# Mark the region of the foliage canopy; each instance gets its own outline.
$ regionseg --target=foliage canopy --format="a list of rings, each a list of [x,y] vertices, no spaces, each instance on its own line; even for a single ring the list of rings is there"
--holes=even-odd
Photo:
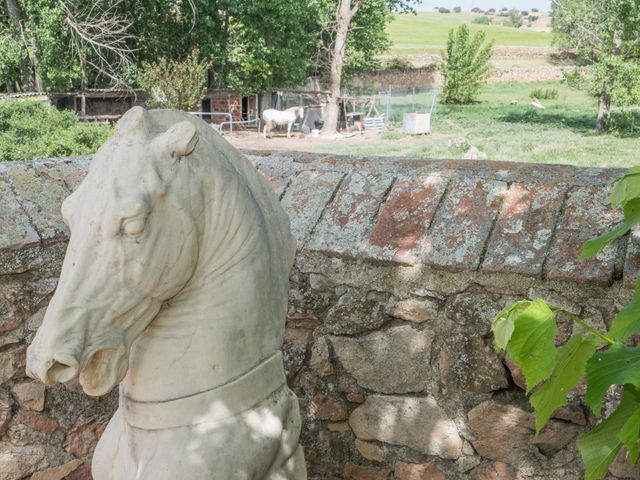
[[[598,129],[604,130],[608,129],[612,105],[623,106],[640,102],[640,35],[640,3],[635,0],[614,0],[603,2],[596,0],[553,0],[552,5],[552,25],[555,35],[555,43],[559,46],[575,49],[579,65],[567,78],[571,85],[585,90],[598,99],[599,107],[596,125]]]
[[[442,90],[442,95],[444,103],[461,104],[468,104],[476,100],[481,87],[489,73],[491,68],[489,63],[492,53],[493,42],[485,43],[485,31],[478,31],[471,37],[468,26],[462,25],[456,29],[451,29],[448,36],[446,52],[442,54],[443,60],[440,65],[440,69],[444,78],[444,84]]]
[[[311,0],[304,2],[285,0],[193,0],[182,2],[168,2],[161,0],[4,0],[0,5],[0,80],[6,89],[66,91],[87,88],[138,87],[142,67],[163,59],[167,62],[184,60],[197,48],[203,57],[212,59],[209,75],[211,86],[237,89],[247,93],[302,85],[309,74],[326,75],[328,61],[316,63],[335,41],[336,8],[340,0]],[[405,10],[413,0],[367,0],[362,3],[351,27],[345,59],[346,73],[373,67],[374,56],[388,47],[385,28],[394,10]]]
[[[149,95],[147,105],[151,108],[170,108],[188,111],[197,110],[199,106],[200,100],[205,93],[207,85],[206,78],[211,63],[208,59],[200,60],[199,50],[195,49],[186,59],[179,61],[170,61],[163,58],[154,63],[143,63],[141,73],[139,77],[141,85]]]

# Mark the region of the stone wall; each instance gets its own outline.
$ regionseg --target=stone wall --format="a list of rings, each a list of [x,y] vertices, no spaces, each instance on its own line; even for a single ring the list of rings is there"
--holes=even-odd
[[[496,162],[345,158],[307,154],[245,152],[261,172],[270,179],[290,215],[299,250],[291,281],[290,303],[284,350],[289,382],[302,400],[304,428],[303,439],[311,479],[401,480],[582,479],[576,436],[594,422],[581,400],[581,388],[572,393],[569,405],[558,411],[540,436],[534,437],[533,419],[517,370],[491,349],[490,319],[507,303],[524,297],[542,297],[602,327],[629,298],[639,262],[638,238],[623,238],[594,260],[576,261],[581,242],[621,220],[606,202],[606,184],[621,171]],[[88,479],[92,448],[117,404],[115,392],[99,400],[84,396],[75,382],[46,388],[24,376],[24,354],[55,286],[68,234],[58,212],[61,201],[83,178],[89,159],[0,164],[0,479]],[[639,474],[620,459],[612,470],[613,478],[637,478]],[[557,342],[566,339],[574,326],[564,318]]]

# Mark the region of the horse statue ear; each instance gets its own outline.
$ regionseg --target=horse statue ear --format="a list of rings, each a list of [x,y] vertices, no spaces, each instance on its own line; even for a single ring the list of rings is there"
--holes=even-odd
[[[195,126],[190,121],[183,121],[174,125],[156,139],[159,145],[164,151],[168,151],[171,157],[183,157],[192,153],[198,141],[197,131]]]
[[[139,106],[135,106],[126,112],[117,123],[115,131],[117,136],[127,138],[132,138],[140,136],[149,136],[151,128],[151,123],[148,117],[148,112],[143,108]]]

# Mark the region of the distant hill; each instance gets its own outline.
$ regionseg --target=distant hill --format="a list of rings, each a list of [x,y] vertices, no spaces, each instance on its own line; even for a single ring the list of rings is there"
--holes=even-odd
[[[454,13],[420,12],[416,15],[410,14],[398,14],[387,28],[392,45],[388,54],[395,55],[430,53],[438,53],[445,48],[449,30],[465,23],[469,25],[471,32],[482,30],[487,31],[487,37],[494,40],[497,46],[542,47],[547,47],[551,46],[552,34],[547,30],[551,19],[547,15],[539,13],[530,13],[539,17],[536,21],[531,22],[531,27],[527,27],[527,17],[523,18],[526,25],[518,29],[511,26],[503,26],[497,22],[507,21],[507,18],[494,15],[488,15],[494,24],[488,25],[480,25],[472,23],[475,18],[484,15],[470,12]]]

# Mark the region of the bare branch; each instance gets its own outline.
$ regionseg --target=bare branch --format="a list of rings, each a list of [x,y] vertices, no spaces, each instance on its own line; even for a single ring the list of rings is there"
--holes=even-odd
[[[121,16],[117,11],[117,7],[121,4],[123,0],[116,0],[106,8],[101,7],[98,2],[90,2],[82,9],[75,11],[68,4],[63,4],[65,15],[64,21],[69,28],[71,35],[71,46],[80,60],[84,78],[86,78],[86,65],[90,66],[95,70],[96,78],[103,76],[109,79],[113,88],[125,87],[131,89],[124,76],[124,72],[132,66],[136,49],[129,46],[137,38],[130,32],[134,22],[129,18]]]

